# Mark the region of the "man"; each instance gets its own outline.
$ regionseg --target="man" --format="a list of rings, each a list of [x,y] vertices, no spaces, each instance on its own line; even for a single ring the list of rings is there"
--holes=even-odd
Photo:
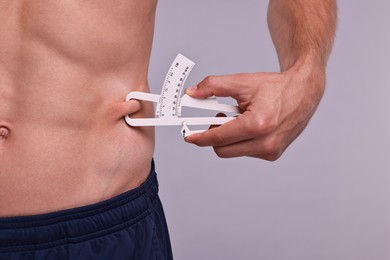
[[[152,161],[154,146],[154,133],[152,128],[145,127],[137,128],[128,127],[122,118],[126,115],[149,117],[153,114],[151,104],[141,104],[136,101],[124,102],[125,95],[132,91],[148,91],[147,72],[151,48],[157,0],[97,1],[0,0],[0,160],[0,259],[43,259],[172,259],[172,254],[164,215],[157,193],[157,182]],[[268,13],[269,28],[278,54],[281,68],[281,73],[259,73],[209,77],[186,92],[197,98],[212,96],[231,96],[236,99],[243,112],[242,116],[226,124],[203,133],[187,137],[186,141],[201,146],[213,146],[219,157],[251,156],[269,160],[276,160],[291,142],[302,132],[320,101],[325,85],[325,67],[330,53],[336,26],[336,0],[271,0]]]

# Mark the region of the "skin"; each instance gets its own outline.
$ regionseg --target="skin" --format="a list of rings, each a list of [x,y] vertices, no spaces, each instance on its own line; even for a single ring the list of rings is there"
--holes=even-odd
[[[326,65],[332,46],[336,28],[336,0],[270,0],[268,12],[268,24],[271,35],[278,54],[281,72],[277,73],[257,73],[207,77],[197,85],[189,88],[186,93],[195,98],[206,98],[212,96],[229,96],[235,98],[243,114],[236,119],[218,127],[213,127],[208,131],[187,137],[185,141],[201,146],[212,146],[219,157],[226,158],[242,156],[248,156],[273,161],[279,158],[286,149],[302,132],[317,108],[324,91],[326,74]]]
[[[149,175],[154,146],[153,128],[129,128],[122,118],[127,114],[139,110],[135,116],[149,117],[153,115],[152,107],[132,102],[123,102],[130,91],[148,91],[147,73],[153,35],[156,0],[117,1],[113,5],[111,0],[89,1],[70,0],[66,1],[31,0],[0,0],[0,212],[0,216],[33,215],[91,204],[109,198],[140,185]]]
[[[135,117],[149,117],[153,115],[153,107],[133,101],[123,102],[127,93],[133,91],[148,92],[147,71],[152,41],[155,11],[157,0],[117,0],[114,6],[110,0],[92,1],[0,0],[0,120],[0,216],[12,216],[38,214],[86,205],[106,199],[138,186],[147,178],[154,149],[154,134],[152,128],[128,127],[122,118],[128,113]],[[279,57],[281,73],[258,73],[221,76],[210,76],[186,92],[194,97],[203,98],[210,96],[230,96],[236,99],[243,113],[239,118],[219,127],[215,127],[204,133],[190,136],[185,141],[201,146],[213,146],[217,155],[221,157],[251,156],[268,160],[276,160],[293,140],[302,132],[318,105],[325,87],[325,66],[330,53],[336,26],[336,3],[330,0],[270,0],[268,16],[269,28]]]

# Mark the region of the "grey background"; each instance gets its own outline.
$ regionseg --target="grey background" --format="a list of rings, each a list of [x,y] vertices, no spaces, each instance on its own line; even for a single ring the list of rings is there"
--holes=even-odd
[[[249,158],[220,159],[215,156],[211,148],[200,148],[184,143],[179,133],[180,127],[158,127],[155,158],[160,182],[160,192],[167,216],[175,259],[284,259],[381,260],[390,259],[390,70],[390,1],[340,0],[339,5],[339,26],[334,49],[328,68],[328,83],[326,93],[318,110],[308,127],[279,160],[272,163]],[[241,72],[278,71],[276,56],[266,25],[267,0],[195,0],[167,0],[159,2],[154,43],[150,68],[149,82],[153,93],[159,93],[167,70],[178,51],[197,63],[187,82],[187,86],[195,84],[210,74],[225,74]]]

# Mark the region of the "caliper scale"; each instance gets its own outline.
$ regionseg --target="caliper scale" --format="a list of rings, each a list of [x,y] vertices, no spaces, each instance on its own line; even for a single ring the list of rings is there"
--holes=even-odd
[[[217,102],[216,96],[204,99],[199,99],[193,98],[185,94],[182,97],[182,92],[184,84],[195,63],[182,55],[178,54],[168,71],[160,95],[134,91],[129,93],[126,98],[126,101],[133,99],[157,103],[156,108],[156,118],[132,118],[127,115],[125,118],[126,123],[131,126],[161,126],[182,125],[181,134],[185,137],[198,132],[202,132],[206,130],[191,131],[187,126],[196,125],[220,125],[236,118],[234,117],[181,117],[182,107],[187,107],[239,114],[240,112],[239,107]]]

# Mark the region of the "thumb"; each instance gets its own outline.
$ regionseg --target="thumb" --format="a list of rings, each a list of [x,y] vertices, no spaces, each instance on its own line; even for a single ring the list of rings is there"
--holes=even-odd
[[[237,88],[235,77],[233,74],[228,76],[208,76],[197,85],[190,87],[186,89],[185,93],[192,97],[197,98],[205,98],[213,96],[226,97],[230,96],[234,98],[237,94],[239,88]]]

